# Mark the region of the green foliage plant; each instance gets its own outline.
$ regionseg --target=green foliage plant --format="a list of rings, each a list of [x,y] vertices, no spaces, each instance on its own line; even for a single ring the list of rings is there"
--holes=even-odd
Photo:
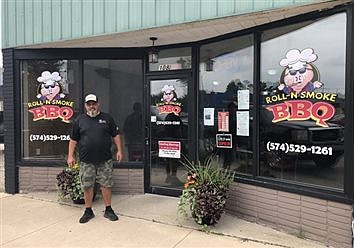
[[[189,213],[197,223],[202,226],[209,225],[216,225],[224,212],[228,189],[234,177],[234,172],[227,169],[220,168],[214,157],[210,155],[203,164],[200,161],[196,163],[185,158],[182,163],[186,169],[188,174],[187,181],[177,204],[178,213],[188,217]]]
[[[57,190],[59,198],[60,199],[65,199],[69,198],[75,201],[82,199],[83,199],[83,191],[81,187],[81,182],[79,173],[80,167],[79,168],[79,163],[77,163],[72,167],[67,167],[62,170],[56,177],[57,181]]]

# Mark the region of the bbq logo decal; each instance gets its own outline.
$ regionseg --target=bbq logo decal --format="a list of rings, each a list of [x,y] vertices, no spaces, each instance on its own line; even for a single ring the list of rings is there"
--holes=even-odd
[[[312,48],[308,48],[301,51],[297,49],[291,49],[286,53],[286,57],[281,60],[279,64],[284,67],[284,69],[281,75],[280,82],[277,88],[280,93],[270,96],[265,97],[266,104],[272,104],[265,107],[267,110],[272,112],[273,116],[272,123],[277,123],[285,120],[290,121],[308,120],[311,119],[315,121],[317,126],[328,127],[327,121],[331,119],[335,113],[335,107],[330,103],[335,103],[338,94],[318,92],[315,91],[323,86],[323,83],[319,81],[319,72],[313,62],[317,60],[317,56]]]
[[[37,79],[38,85],[36,95],[37,100],[27,103],[28,107],[28,111],[33,114],[33,121],[44,120],[52,120],[60,118],[64,122],[68,123],[70,119],[74,113],[73,108],[74,102],[65,100],[65,95],[62,90],[62,86],[60,82],[62,79],[58,72],[54,72],[44,71]]]
[[[178,117],[181,111],[181,103],[177,102],[177,95],[175,89],[173,85],[163,85],[165,86],[161,89],[162,95],[161,102],[157,104],[159,114],[167,114],[172,113],[176,115]]]

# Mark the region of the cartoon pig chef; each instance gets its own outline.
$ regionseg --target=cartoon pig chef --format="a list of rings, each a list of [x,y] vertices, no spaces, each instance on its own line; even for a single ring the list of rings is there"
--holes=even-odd
[[[316,67],[312,63],[317,59],[317,55],[314,52],[312,48],[307,48],[301,51],[297,49],[293,49],[288,51],[285,58],[280,61],[281,66],[285,67],[285,70],[283,71],[278,89],[283,91],[284,93],[289,94],[292,92],[296,92],[298,94],[302,92],[312,92],[315,88],[319,88],[323,85],[321,82],[317,81],[319,76]]]
[[[42,72],[40,77],[37,78],[37,81],[41,83],[38,87],[37,92],[38,90],[37,98],[43,101],[46,100],[60,99],[65,97],[65,94],[61,93],[62,90],[60,85],[59,82],[61,79],[61,75],[60,77],[58,72],[56,72],[50,73],[49,71],[46,71]]]

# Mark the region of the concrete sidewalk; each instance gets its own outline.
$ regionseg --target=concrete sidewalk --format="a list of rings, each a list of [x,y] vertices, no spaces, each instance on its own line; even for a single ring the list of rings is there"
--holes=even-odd
[[[71,204],[70,202],[58,203],[56,193],[48,193],[20,194],[12,195],[0,193],[1,230],[0,237],[0,247],[114,247],[174,247],[178,248],[187,247],[228,247],[255,248],[278,247],[315,248],[326,247],[317,243],[279,232],[269,228],[245,221],[227,214],[223,216],[219,224],[205,232],[200,230],[199,226],[191,220],[178,217],[176,209],[178,198],[147,194],[130,196],[126,195],[113,195],[112,206],[120,215],[120,221],[112,222],[103,217],[103,204],[101,199],[96,200],[93,207],[96,217],[84,225],[77,222],[83,212],[84,206]]]

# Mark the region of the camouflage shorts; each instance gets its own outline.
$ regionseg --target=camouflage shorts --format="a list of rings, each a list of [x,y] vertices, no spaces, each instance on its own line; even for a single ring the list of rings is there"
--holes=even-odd
[[[89,188],[93,188],[95,184],[95,182],[99,183],[101,186],[106,187],[112,187],[113,185],[113,165],[112,160],[109,160],[97,165],[83,162],[80,163],[80,171],[81,185],[83,190],[85,190]]]

